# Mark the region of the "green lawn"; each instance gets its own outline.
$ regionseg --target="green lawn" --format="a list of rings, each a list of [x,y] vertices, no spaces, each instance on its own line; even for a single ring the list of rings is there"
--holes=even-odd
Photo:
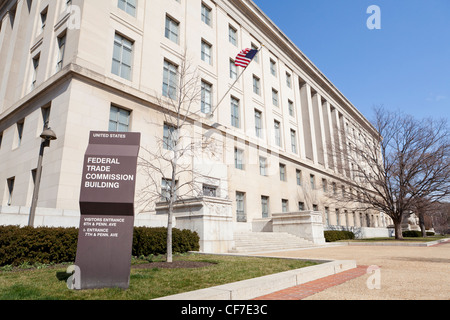
[[[212,264],[202,268],[190,269],[177,269],[155,268],[140,269],[132,268],[130,278],[130,286],[128,290],[114,289],[105,289],[80,291],[68,290],[64,276],[67,266],[45,267],[40,269],[24,270],[19,269],[0,271],[0,300],[145,300],[219,285],[305,267],[317,264],[315,262],[285,259],[260,258],[191,254],[182,256],[175,256],[174,260],[210,262]],[[144,260],[134,260],[132,265],[149,262]]]

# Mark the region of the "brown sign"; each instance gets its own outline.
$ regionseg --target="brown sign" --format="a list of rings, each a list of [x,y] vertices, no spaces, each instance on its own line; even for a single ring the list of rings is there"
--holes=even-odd
[[[134,220],[134,203],[137,163],[140,141],[140,133],[91,132],[89,144],[85,155],[80,198],[80,208],[81,214],[76,261],[76,265],[80,273],[79,278],[81,282],[77,289],[89,289],[114,287],[127,289],[129,285],[129,281]]]

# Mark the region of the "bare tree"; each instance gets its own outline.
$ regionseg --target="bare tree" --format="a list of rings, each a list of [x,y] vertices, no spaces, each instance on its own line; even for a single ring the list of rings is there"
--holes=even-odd
[[[148,148],[142,147],[143,151],[139,159],[139,167],[146,179],[146,183],[139,192],[139,205],[145,209],[151,209],[159,202],[167,203],[168,211],[167,236],[167,262],[172,262],[172,235],[174,211],[175,204],[189,197],[195,197],[201,193],[202,189],[197,180],[205,173],[195,171],[193,164],[193,159],[198,151],[214,153],[211,142],[212,137],[202,134],[202,123],[196,121],[201,111],[199,107],[204,93],[201,86],[201,80],[196,70],[190,64],[185,55],[179,66],[167,65],[166,73],[163,86],[163,96],[157,99],[160,110],[164,116],[164,124],[160,131],[164,136],[155,136],[155,144]],[[196,130],[197,125],[200,129]]]
[[[337,151],[336,156],[343,160],[341,170],[346,171],[351,186],[345,193],[345,198],[350,201],[355,201],[367,209],[375,210],[386,213],[394,222],[396,239],[402,239],[402,232],[401,225],[404,214],[415,210],[421,201],[426,199],[432,203],[440,200],[449,195],[450,157],[449,131],[445,120],[438,121],[430,119],[419,121],[410,116],[388,111],[377,107],[373,124],[378,133],[376,137],[362,134],[352,139],[346,131],[341,134],[347,137],[345,147],[332,149]]]

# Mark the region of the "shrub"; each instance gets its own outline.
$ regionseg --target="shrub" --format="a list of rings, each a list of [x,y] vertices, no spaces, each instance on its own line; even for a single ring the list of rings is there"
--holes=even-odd
[[[422,237],[422,232],[420,231],[413,230],[409,230],[407,231],[403,231],[402,233],[403,237]]]
[[[328,231],[324,231],[324,235],[326,242],[332,242],[340,240],[351,240],[355,239],[355,236],[353,232],[347,231],[330,230]]]
[[[26,263],[32,265],[41,263],[45,264],[69,262],[74,262],[76,257],[78,234],[78,228],[40,228],[9,226],[0,226],[0,266],[10,265],[17,266]],[[146,256],[166,253],[166,240],[167,228],[153,228],[135,227],[133,235],[133,243],[132,254],[136,256]],[[190,251],[199,251],[199,237],[197,233],[187,230],[181,230],[173,228],[173,252],[184,253]]]

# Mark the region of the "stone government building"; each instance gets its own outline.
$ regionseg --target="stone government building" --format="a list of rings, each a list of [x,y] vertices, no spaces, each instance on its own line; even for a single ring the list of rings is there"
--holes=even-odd
[[[204,189],[176,207],[176,227],[199,231],[202,251],[227,252],[235,248],[238,235],[283,232],[292,234],[318,244],[323,243],[323,230],[350,228],[362,236],[387,235],[391,220],[384,213],[359,211],[357,202],[350,208],[341,207],[333,198],[333,189],[352,186],[349,170],[339,170],[338,159],[330,154],[327,147],[331,142],[346,146],[348,141],[376,135],[376,130],[346,98],[251,0],[4,0],[0,5],[0,225],[27,225],[31,203],[42,130],[46,121],[58,137],[45,152],[35,226],[79,227],[79,198],[83,160],[90,131],[119,131],[142,132],[142,146],[154,148],[155,137],[163,138],[167,131],[163,109],[157,102],[181,64],[184,51],[201,76],[202,98],[194,124],[202,130],[212,128],[228,142],[216,164],[211,165],[210,176],[197,182]],[[226,93],[241,71],[233,65],[236,56],[243,48],[259,48],[263,45],[261,50],[211,118],[207,115]],[[136,226],[166,226],[165,206],[159,202],[152,210],[144,212],[137,207]],[[137,194],[145,178],[137,176]]]

